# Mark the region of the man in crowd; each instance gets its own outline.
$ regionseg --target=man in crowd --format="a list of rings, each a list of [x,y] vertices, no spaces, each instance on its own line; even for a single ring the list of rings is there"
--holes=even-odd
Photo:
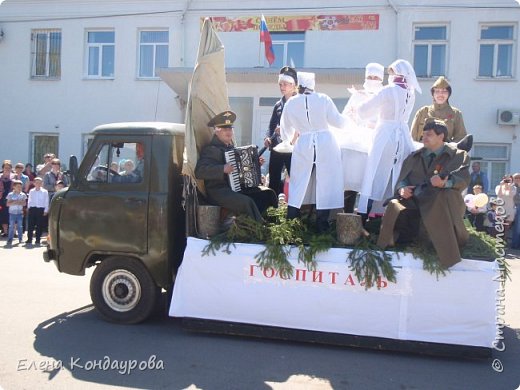
[[[465,244],[469,237],[463,221],[465,209],[465,204],[460,192],[469,185],[469,158],[466,152],[446,143],[448,132],[444,122],[436,119],[425,124],[423,135],[424,147],[413,153],[405,159],[395,190],[396,198],[390,201],[383,219],[378,244],[382,248],[399,243],[410,243],[418,238],[421,222],[437,253],[441,266],[448,268],[461,260],[459,247]]]
[[[204,180],[208,199],[211,203],[224,207],[237,215],[241,214],[246,215],[258,221],[262,221],[262,213],[270,206],[277,207],[278,201],[276,193],[271,189],[261,186],[244,189],[235,193],[231,188],[228,177],[235,169],[233,165],[225,162],[225,152],[235,149],[233,141],[233,125],[236,119],[236,114],[231,111],[224,111],[211,119],[208,126],[213,128],[214,135],[210,143],[202,149],[201,154],[196,166],[195,172],[196,178]]]
[[[479,162],[473,161],[471,166],[472,170],[470,177],[470,181],[467,190],[467,194],[473,194],[473,188],[476,184],[482,186],[482,192],[487,193],[489,189],[489,182],[486,173],[481,171],[481,167]]]

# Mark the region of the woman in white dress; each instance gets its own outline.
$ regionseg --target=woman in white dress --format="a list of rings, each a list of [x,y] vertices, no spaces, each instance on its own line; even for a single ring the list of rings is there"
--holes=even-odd
[[[408,61],[400,59],[394,62],[388,67],[389,79],[389,84],[382,89],[375,95],[357,107],[356,113],[361,119],[370,117],[374,115],[378,116],[373,144],[368,156],[366,172],[360,193],[360,200],[358,208],[358,213],[369,214],[369,200],[376,201],[384,201],[392,196],[404,159],[416,148],[410,134],[408,123],[415,101],[415,91],[421,93],[421,89],[418,83],[413,68]]]

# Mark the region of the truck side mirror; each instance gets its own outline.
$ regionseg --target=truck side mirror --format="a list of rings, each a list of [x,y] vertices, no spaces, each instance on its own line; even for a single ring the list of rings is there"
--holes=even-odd
[[[78,164],[77,157],[73,155],[71,155],[69,161],[69,169],[67,173],[69,174],[70,180],[70,184],[75,184],[77,180],[78,170]]]

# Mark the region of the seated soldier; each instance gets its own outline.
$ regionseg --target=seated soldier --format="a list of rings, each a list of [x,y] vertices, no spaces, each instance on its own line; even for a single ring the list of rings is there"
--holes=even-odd
[[[213,117],[207,125],[213,127],[214,135],[210,143],[202,149],[195,171],[196,178],[204,180],[208,200],[212,203],[228,209],[236,215],[243,214],[262,222],[262,213],[270,206],[277,207],[278,201],[275,192],[271,189],[261,186],[245,189],[239,192],[234,192],[230,187],[228,176],[236,169],[233,165],[226,163],[224,152],[234,149],[233,138],[233,124],[236,118],[236,114],[228,110]]]
[[[448,131],[443,121],[435,120],[426,124],[423,131],[423,139],[424,147],[414,152],[405,159],[395,190],[396,197],[390,201],[383,218],[378,244],[383,249],[396,243],[408,243],[417,239],[421,221],[435,249],[442,267],[448,268],[461,260],[459,247],[465,244],[469,236],[464,224],[465,205],[461,193],[469,184],[469,157],[466,152],[446,142]]]

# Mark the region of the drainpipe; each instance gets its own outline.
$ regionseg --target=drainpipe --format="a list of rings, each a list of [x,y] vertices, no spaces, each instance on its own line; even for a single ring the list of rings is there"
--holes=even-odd
[[[185,67],[186,65],[185,60],[186,48],[185,50],[186,44],[185,45],[186,37],[186,24],[185,22],[186,14],[188,11],[192,0],[187,0],[183,11],[181,15],[181,25],[182,37],[181,42],[182,46],[181,51],[181,65]]]
[[[395,27],[396,31],[395,35],[395,59],[400,58],[398,51],[399,45],[399,25],[399,11],[393,0],[388,0],[388,3],[390,6],[394,11],[396,15],[396,22]]]

